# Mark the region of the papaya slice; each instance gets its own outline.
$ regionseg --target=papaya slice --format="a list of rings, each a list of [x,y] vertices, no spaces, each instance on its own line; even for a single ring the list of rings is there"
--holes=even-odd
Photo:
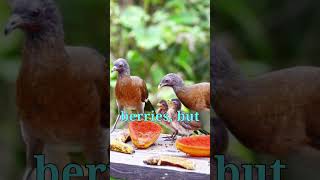
[[[181,151],[191,156],[198,157],[210,157],[210,135],[201,135],[197,136],[183,137],[176,140],[176,148]]]
[[[133,143],[137,148],[141,149],[145,149],[151,146],[159,137],[162,130],[161,126],[155,123],[148,121],[135,121],[129,123],[129,130],[131,139]]]

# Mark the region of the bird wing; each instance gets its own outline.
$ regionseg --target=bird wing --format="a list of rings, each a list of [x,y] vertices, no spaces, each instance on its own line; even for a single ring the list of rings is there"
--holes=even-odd
[[[139,87],[141,95],[141,101],[144,102],[145,102],[145,101],[148,97],[148,90],[146,84],[144,80],[137,76],[131,76],[131,78]]]
[[[79,79],[82,79],[94,83],[92,84],[96,89],[97,93],[100,104],[100,122],[103,127],[108,127],[109,122],[108,118],[109,102],[108,104],[109,92],[109,86],[108,88],[109,77],[107,71],[109,63],[106,62],[106,58],[94,49],[83,47],[72,47],[68,46],[67,51],[70,58],[72,65],[77,73],[75,73],[79,75]]]
[[[201,128],[201,122],[197,121],[186,122],[184,121],[179,121],[181,125],[182,126],[187,129],[194,130]]]
[[[198,83],[200,84],[189,85],[191,86],[186,86],[182,89],[177,92],[176,93],[179,99],[182,103],[183,105],[192,110],[197,111],[201,111],[206,109],[210,109],[210,83]]]

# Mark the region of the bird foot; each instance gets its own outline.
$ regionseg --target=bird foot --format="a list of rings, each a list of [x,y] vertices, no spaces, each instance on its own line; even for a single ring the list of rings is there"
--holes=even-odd
[[[162,137],[166,139],[163,141],[172,141],[173,142],[177,139],[176,136],[171,136],[173,135],[169,136]]]
[[[175,142],[176,138],[168,138],[163,141],[168,141]]]

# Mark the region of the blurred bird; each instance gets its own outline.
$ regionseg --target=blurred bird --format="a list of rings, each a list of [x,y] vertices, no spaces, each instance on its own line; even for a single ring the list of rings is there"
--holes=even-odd
[[[183,81],[181,77],[180,78],[177,74],[171,73],[163,77],[158,87],[161,88],[166,86],[171,87],[172,87],[174,91],[178,98],[185,107],[194,111],[205,111],[203,110],[209,111],[210,109],[210,83],[205,82],[187,86],[185,86]]]
[[[168,105],[166,101],[165,100],[161,100],[157,105],[158,107],[157,114],[163,114],[167,113],[168,109]]]
[[[111,132],[113,132],[120,118],[120,114],[124,111],[125,108],[130,108],[136,110],[140,114],[146,111],[155,112],[155,111],[151,103],[148,99],[148,92],[146,84],[144,80],[137,76],[130,76],[130,69],[129,65],[125,59],[120,58],[116,60],[113,64],[112,72],[116,71],[118,72],[118,76],[115,88],[115,94],[117,103],[118,111],[118,115],[113,128]]]
[[[171,140],[175,140],[176,135],[188,136],[194,133],[195,130],[200,130],[201,128],[201,122],[199,121],[194,121],[196,120],[190,121],[182,120],[178,120],[178,112],[180,111],[181,115],[183,113],[181,110],[181,102],[177,99],[173,99],[170,101],[169,99],[168,104],[168,108],[169,106],[167,113],[168,113],[168,117],[172,120],[168,123],[169,122],[164,123],[169,126],[172,130],[173,132],[174,133],[170,136],[166,138],[170,138]],[[199,131],[201,132],[205,132],[202,134],[210,134],[203,130]]]
[[[215,92],[213,99],[213,106],[219,118],[223,120],[228,128],[242,144],[255,151],[270,154],[276,156],[286,156],[292,153],[296,153],[303,148],[312,148],[320,150],[320,96],[319,92],[320,86],[320,68],[316,67],[297,67],[285,69],[265,74],[259,77],[250,79],[246,78],[240,71],[239,67],[234,61],[231,56],[226,50],[212,42],[211,51],[211,79],[213,83],[213,92]]]
[[[161,100],[157,105],[158,106],[158,110],[157,110],[156,114],[160,114],[163,116],[158,120],[162,120],[165,118],[163,118],[166,113],[167,113],[168,109],[168,105],[166,101],[165,100]],[[169,122],[167,121],[163,121],[167,126]]]
[[[25,32],[25,41],[23,46],[22,59],[22,63],[17,81],[17,94],[16,98],[22,134],[24,140],[26,144],[26,162],[27,166],[23,179],[25,180],[30,178],[35,166],[33,155],[43,153],[44,144],[79,144],[83,146],[86,158],[91,163],[108,163],[108,158],[107,147],[108,135],[102,127],[107,127],[107,123],[109,118],[108,112],[109,106],[107,100],[109,93],[108,84],[108,77],[106,74],[108,67],[104,57],[94,50],[86,47],[81,47],[65,46],[64,39],[64,34],[62,22],[60,15],[53,0],[34,0],[32,1],[20,0],[9,1],[12,9],[12,14],[5,28],[6,35],[16,29],[20,29]],[[104,178],[108,178],[108,175],[104,174]]]

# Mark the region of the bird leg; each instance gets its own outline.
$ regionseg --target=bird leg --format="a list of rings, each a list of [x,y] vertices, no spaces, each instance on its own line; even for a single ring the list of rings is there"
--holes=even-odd
[[[172,139],[173,143],[176,139],[176,137],[178,133],[177,129],[173,134]]]
[[[178,132],[176,129],[170,136],[163,137],[163,138],[167,138],[163,141],[170,141],[174,142],[176,140],[176,136],[178,133]]]
[[[144,108],[145,104],[143,103],[141,103],[139,107],[136,108],[137,113],[140,114],[144,114]]]
[[[117,118],[112,128],[110,133],[112,133],[116,128],[116,126],[120,118],[120,114],[118,114]]]
[[[36,164],[34,162],[34,158],[32,157],[36,154],[40,154],[42,153],[43,145],[42,143],[34,141],[32,142],[28,141],[30,142],[26,142],[26,168],[23,176],[23,180],[30,180],[34,169],[36,168]]]
[[[118,106],[118,115],[116,120],[110,132],[111,134],[116,128],[117,124],[119,121],[121,112],[124,110],[124,107],[123,107],[119,105]]]
[[[107,135],[109,135],[102,132],[100,133],[98,133],[96,137],[92,138],[91,139],[90,137],[91,141],[86,143],[84,147],[84,150],[85,156],[89,164],[107,164],[109,159],[109,152],[107,148],[108,146],[108,139]],[[108,165],[106,171],[97,173],[97,180],[101,180],[110,179],[109,174]]]
[[[30,180],[33,171],[36,167],[36,166],[33,155],[34,156],[36,154],[41,154],[43,150],[44,144],[39,140],[31,136],[30,130],[27,128],[23,122],[22,120],[20,124],[23,139],[26,145],[26,168],[22,179],[25,180]]]

